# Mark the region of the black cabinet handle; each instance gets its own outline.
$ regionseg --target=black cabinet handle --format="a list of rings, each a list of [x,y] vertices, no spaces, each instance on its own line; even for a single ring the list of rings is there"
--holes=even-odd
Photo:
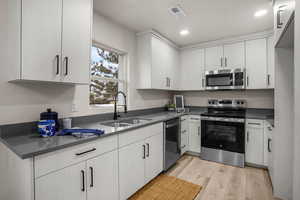
[[[247,143],[249,142],[249,132],[246,133]]]
[[[147,145],[147,156],[148,158],[150,154],[149,149],[150,151],[149,144],[149,143],[145,144]]]
[[[85,189],[85,174],[84,170],[81,170],[82,178],[82,187],[81,191],[83,191],[84,193]]]
[[[147,158],[146,157],[146,152],[145,154],[146,148],[145,144],[144,146],[143,144],[143,159]]]
[[[90,167],[91,179],[90,187],[94,187],[94,172],[93,167]]]
[[[69,58],[67,57],[65,57],[65,76],[69,75],[68,74],[68,69],[69,65],[68,67],[69,63]]]
[[[268,142],[268,152],[271,152],[270,145],[271,140],[272,141],[269,137]]]
[[[59,66],[60,56],[58,55],[56,55],[56,75],[59,75]]]
[[[80,153],[77,153],[74,155],[78,156],[92,152],[96,150],[96,148],[94,148]]]

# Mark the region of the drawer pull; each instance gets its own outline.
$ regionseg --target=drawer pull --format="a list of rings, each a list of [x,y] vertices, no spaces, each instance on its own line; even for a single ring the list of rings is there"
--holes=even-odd
[[[261,123],[254,123],[250,122],[247,124],[252,125],[259,125],[260,127]]]
[[[200,118],[189,118],[192,120],[200,120]]]
[[[78,156],[86,154],[92,152],[96,150],[96,148],[94,148],[80,153],[77,153],[74,155]]]

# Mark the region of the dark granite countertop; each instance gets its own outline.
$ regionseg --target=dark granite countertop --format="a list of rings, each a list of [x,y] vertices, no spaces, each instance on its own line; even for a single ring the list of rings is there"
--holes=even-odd
[[[105,130],[105,134],[98,136],[94,136],[83,138],[79,138],[72,136],[55,136],[47,138],[43,138],[38,135],[38,133],[20,135],[16,135],[9,137],[0,137],[0,140],[10,149],[17,154],[20,158],[24,159],[29,158],[50,152],[62,149],[68,147],[96,140],[105,137],[121,133],[127,131],[139,128],[153,124],[166,121],[183,115],[190,114],[201,114],[201,111],[195,111],[187,113],[163,112],[148,115],[144,115],[136,116],[140,118],[151,119],[150,121],[127,127],[119,127],[117,128],[101,125],[104,121],[89,123],[76,124],[76,127],[84,128],[101,129]]]
[[[81,128],[104,129],[106,133],[100,136],[95,136],[84,138],[77,138],[73,136],[57,136],[46,138],[42,138],[37,134],[39,133],[27,132],[23,134],[21,130],[19,134],[4,135],[0,135],[0,140],[10,149],[17,154],[20,158],[24,159],[29,158],[58,150],[76,145],[81,144],[103,138],[109,136],[122,133],[131,130],[139,128],[157,123],[166,121],[184,115],[199,115],[207,110],[204,108],[194,108],[189,111],[185,113],[165,112],[159,112],[148,114],[137,115],[135,116],[131,115],[130,117],[136,117],[140,118],[151,119],[150,121],[145,122],[127,127],[121,127],[117,128],[100,125],[106,120],[77,120],[75,126]],[[247,110],[247,118],[270,120],[274,119],[273,118],[272,111],[252,109]]]

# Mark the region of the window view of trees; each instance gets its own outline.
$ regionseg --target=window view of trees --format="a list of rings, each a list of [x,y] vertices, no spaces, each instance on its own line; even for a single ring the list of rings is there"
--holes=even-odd
[[[101,104],[114,104],[114,96],[118,90],[119,64],[119,54],[93,46],[92,49],[92,53],[91,60],[92,58],[91,70],[91,74],[90,97],[90,105]]]

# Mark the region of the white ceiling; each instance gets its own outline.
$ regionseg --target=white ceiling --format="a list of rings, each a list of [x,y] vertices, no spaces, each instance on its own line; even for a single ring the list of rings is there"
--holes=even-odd
[[[94,10],[98,13],[137,32],[153,29],[165,36],[180,46],[184,46],[201,42],[214,40],[232,36],[240,35],[272,29],[273,25],[273,16],[271,0],[94,0]],[[178,18],[168,12],[168,8],[179,3],[186,13],[187,17]],[[261,9],[268,9],[268,14],[260,18],[255,18],[254,13]],[[179,31],[184,28],[188,28],[190,32],[189,36],[181,37]]]

